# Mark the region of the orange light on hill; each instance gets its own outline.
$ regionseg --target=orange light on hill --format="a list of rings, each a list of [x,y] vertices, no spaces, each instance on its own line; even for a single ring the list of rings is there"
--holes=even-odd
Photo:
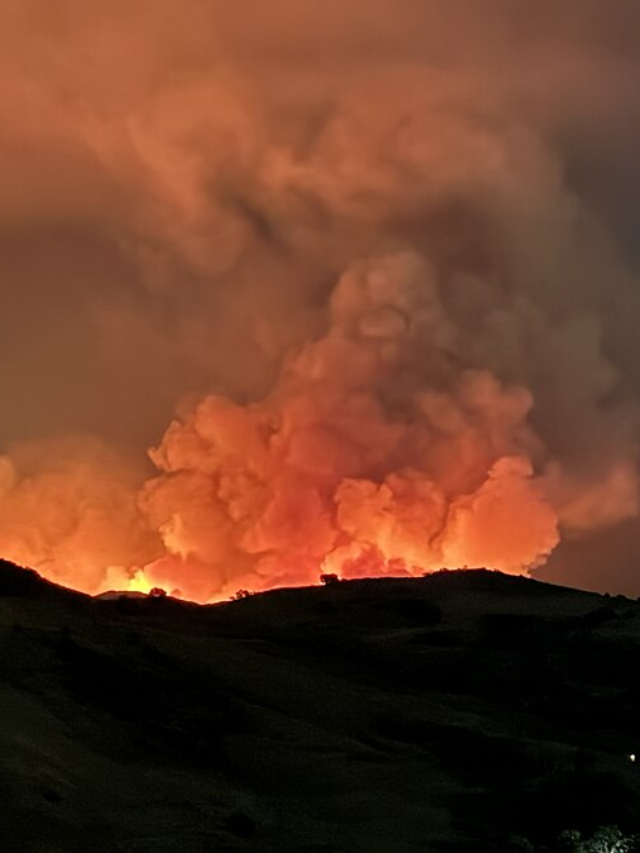
[[[140,592],[148,595],[155,587],[155,586],[146,576],[143,569],[137,569],[129,580],[126,586],[122,587],[116,584],[115,589],[124,589],[131,592]]]

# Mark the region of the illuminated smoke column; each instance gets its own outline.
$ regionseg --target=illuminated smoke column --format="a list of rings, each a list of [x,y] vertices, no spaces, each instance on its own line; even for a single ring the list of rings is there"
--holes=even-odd
[[[273,584],[315,582],[321,568],[349,577],[389,573],[419,573],[442,566],[485,565],[516,573],[538,564],[558,542],[556,513],[545,500],[540,479],[533,476],[533,457],[540,454],[539,443],[525,422],[533,400],[525,388],[504,386],[490,372],[461,366],[461,332],[449,323],[439,299],[435,270],[415,254],[406,251],[355,264],[341,279],[331,299],[329,331],[288,358],[274,389],[265,400],[244,408],[220,397],[207,397],[188,417],[172,425],[152,459],[167,474],[147,484],[141,500],[171,555],[146,569],[152,580],[170,585],[182,576],[189,594],[208,595],[212,577],[233,591],[239,584],[259,589]]]
[[[60,313],[53,346],[35,343],[42,371],[70,334],[86,336],[63,368],[86,393],[85,404],[52,374],[51,435],[68,432],[67,438],[8,442],[0,463],[0,552],[86,591],[159,585],[200,600],[281,584],[316,582],[321,570],[347,575],[422,573],[443,566],[486,565],[517,574],[542,564],[561,539],[585,536],[636,515],[638,402],[624,367],[637,284],[591,207],[569,187],[554,134],[560,120],[583,121],[572,80],[601,80],[601,71],[571,42],[550,64],[566,87],[518,66],[523,35],[497,0],[510,34],[510,75],[494,63],[495,26],[468,8],[473,34],[431,3],[421,13],[413,3],[331,4],[319,20],[280,0],[266,17],[194,3],[189,12],[170,0],[154,4],[153,27],[141,7],[96,3],[93,13],[68,0],[65,14],[49,16],[32,0],[3,21],[12,38],[2,59],[4,101],[19,106],[1,128],[0,141],[13,167],[1,176],[10,198],[0,213],[37,242],[41,230],[69,230],[73,252],[30,270],[37,293],[49,293],[58,279],[76,295],[72,308]],[[106,436],[75,439],[71,413],[92,413]],[[148,465],[141,442],[164,434]],[[24,69],[14,45],[33,45],[31,64]],[[25,409],[29,424],[48,415],[35,403]],[[452,41],[450,61],[438,51],[443,38]],[[309,42],[301,52],[296,20]],[[178,415],[167,429],[169,399]],[[608,100],[594,85],[593,102]],[[424,31],[425,43],[406,34]]]

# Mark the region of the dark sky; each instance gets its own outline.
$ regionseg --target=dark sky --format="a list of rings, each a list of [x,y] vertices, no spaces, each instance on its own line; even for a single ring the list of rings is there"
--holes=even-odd
[[[346,516],[339,481],[353,478],[390,489],[382,512],[406,532],[407,483],[429,478],[451,511],[445,536],[431,542],[444,559],[494,559],[484,545],[451,545],[461,535],[473,544],[492,524],[483,483],[500,457],[527,459],[526,491],[551,506],[556,522],[530,511],[540,542],[496,563],[513,571],[519,560],[543,562],[559,527],[561,542],[538,576],[591,588],[640,594],[640,531],[637,466],[640,413],[640,252],[635,235],[640,216],[640,47],[640,8],[635,0],[269,0],[133,0],[0,0],[0,400],[0,547],[62,579],[97,589],[112,565],[137,565],[156,557],[191,562],[207,593],[247,576],[254,584],[278,581],[273,562],[311,564],[345,538],[372,544],[366,527]],[[263,466],[246,450],[222,448],[215,426],[184,426],[200,400],[210,393],[262,408],[257,419],[277,419],[274,457]],[[310,494],[309,517],[337,513],[310,553],[281,546],[290,518],[289,488]],[[238,456],[254,459],[242,475],[260,480],[260,496],[239,510],[221,486],[230,478],[241,493]],[[296,421],[309,387],[322,383],[320,398],[342,401]],[[520,481],[507,480],[498,513],[512,500],[520,524]],[[367,396],[356,427],[343,423],[345,401]],[[148,460],[177,411],[184,425],[165,438],[163,459]],[[330,475],[298,460],[316,454],[332,459]],[[139,487],[159,466],[165,484],[139,495]],[[368,431],[377,453],[354,449],[354,436]],[[359,276],[369,282],[397,278],[374,293],[353,283]],[[202,457],[183,455],[196,439],[207,433]],[[386,557],[399,548],[397,530],[388,534]],[[346,379],[340,358],[361,367]],[[102,540],[118,536],[115,552]],[[338,338],[350,346],[336,356]]]

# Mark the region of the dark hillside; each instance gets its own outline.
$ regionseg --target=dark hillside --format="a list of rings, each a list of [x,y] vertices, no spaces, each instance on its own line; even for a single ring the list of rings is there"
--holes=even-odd
[[[267,851],[289,853],[407,853],[520,850],[513,836],[528,837],[538,850],[549,849],[560,830],[617,824],[627,832],[640,829],[640,772],[628,755],[640,751],[640,605],[480,570],[442,573],[423,579],[363,580],[315,588],[279,590],[223,605],[200,607],[168,599],[93,600],[44,582],[36,575],[0,562],[0,664],[3,674],[0,703],[0,835],[3,853]]]

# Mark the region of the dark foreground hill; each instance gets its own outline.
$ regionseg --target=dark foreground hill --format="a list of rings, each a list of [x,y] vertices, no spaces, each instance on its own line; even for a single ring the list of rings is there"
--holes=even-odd
[[[302,853],[411,853],[548,849],[561,830],[617,824],[627,832],[640,829],[640,766],[628,757],[640,749],[640,605],[483,571],[451,572],[414,580],[367,580],[307,589],[277,591],[224,605],[199,607],[164,599],[96,601],[47,584],[35,575],[0,562],[0,848],[3,853],[145,853],[227,851]]]

